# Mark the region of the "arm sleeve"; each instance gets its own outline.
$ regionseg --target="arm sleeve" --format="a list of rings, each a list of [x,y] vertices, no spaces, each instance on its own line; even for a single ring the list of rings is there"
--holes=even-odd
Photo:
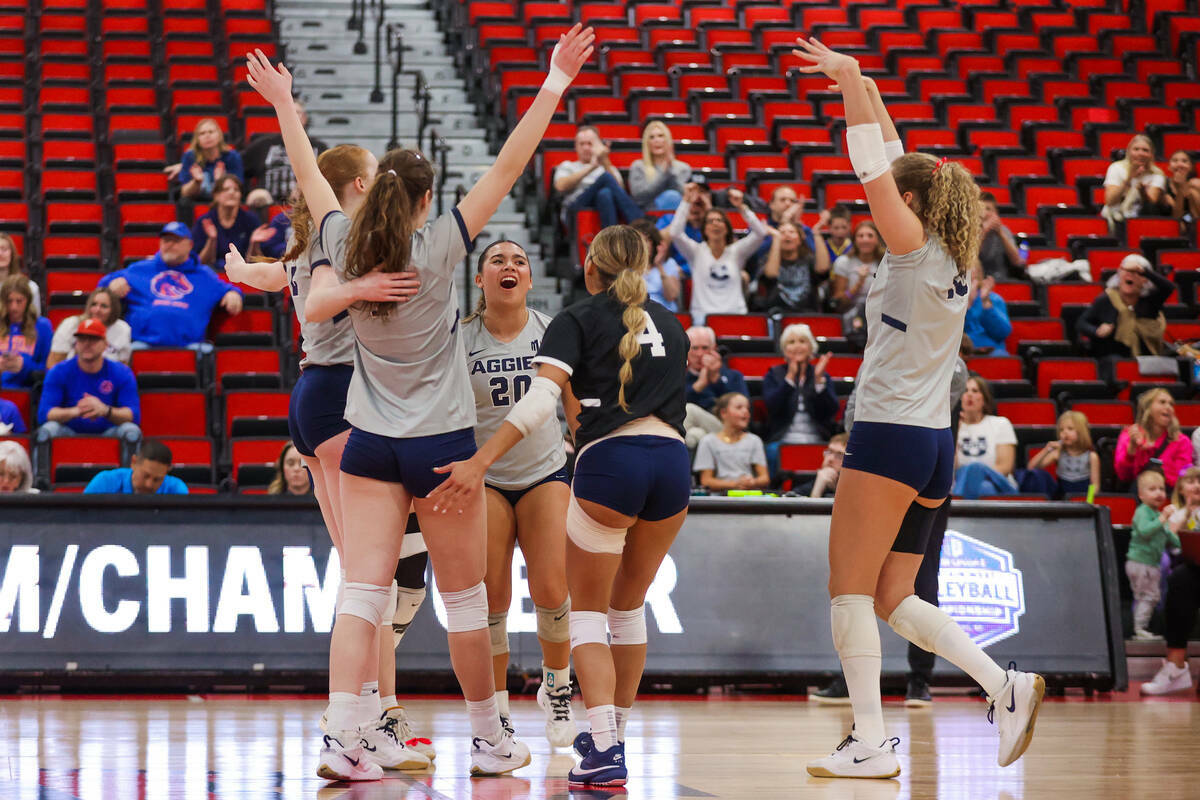
[[[112,485],[108,472],[101,472],[94,476],[84,489],[84,494],[98,494],[111,493],[117,490]]]
[[[785,371],[772,368],[764,375],[763,388],[763,398],[770,416],[778,416],[786,413],[788,408],[796,405],[795,395],[796,387],[788,384],[784,377]]]
[[[323,261],[334,270],[335,274],[341,279],[345,271],[345,253],[351,224],[349,219],[342,211],[332,211],[319,224],[318,234],[311,249],[311,264],[314,269]]]
[[[120,376],[120,382],[116,389],[114,406],[127,407],[132,411],[132,423],[140,425],[141,420],[140,415],[140,400],[136,380],[131,370],[120,363],[114,364],[115,370]]]
[[[54,333],[51,344],[51,353],[68,354],[71,352],[74,334],[78,327],[79,318],[76,316],[66,318],[60,325],[58,329]]]
[[[1123,173],[1124,171],[1121,166],[1121,162],[1117,161],[1110,164],[1106,171],[1104,182],[1103,186],[1119,186],[1123,184],[1126,177]]]
[[[1182,435],[1168,445],[1161,458],[1165,475],[1168,481],[1174,484],[1186,469],[1192,466],[1193,456],[1190,439]]]
[[[666,234],[689,263],[693,263],[698,249],[700,245],[687,236],[685,229],[687,221],[687,215],[691,205],[688,201],[683,200],[666,229]]]
[[[1090,339],[1095,338],[1097,328],[1104,322],[1100,315],[1101,309],[1104,304],[1108,304],[1107,296],[1102,293],[1088,307],[1078,319],[1076,323],[1076,329],[1078,333],[1086,336]]]
[[[131,359],[131,329],[128,324],[122,320],[118,320],[109,331],[108,339],[109,345],[114,351],[115,359],[127,365]]]
[[[994,425],[995,439],[994,445],[1017,445],[1017,440],[1013,426],[1011,422],[1008,418],[1000,416],[996,416]]]
[[[42,426],[48,419],[48,414],[51,409],[64,406],[59,405],[64,403],[64,394],[63,371],[56,368],[49,371],[44,380],[36,416],[37,424]]]
[[[1162,528],[1166,529],[1152,509],[1140,504],[1132,520],[1131,531],[1133,538],[1144,540],[1151,538],[1155,532]]]
[[[1176,288],[1174,283],[1161,275],[1156,270],[1151,269],[1144,273],[1149,281],[1155,286],[1154,291],[1144,300],[1159,310]]]
[[[749,226],[749,233],[731,246],[737,254],[738,261],[743,262],[756,251],[759,245],[767,235],[766,226],[747,204],[743,206],[741,214]]]
[[[824,423],[832,422],[838,410],[838,402],[831,377],[826,376],[824,389],[818,392],[815,385],[816,381],[809,381],[806,385],[806,406],[811,399],[811,413],[814,418]],[[807,392],[811,392],[811,396],[807,396]]]
[[[188,488],[182,480],[174,476],[168,476],[163,484],[161,494],[182,495],[190,494]]]
[[[98,280],[97,288],[102,288],[106,287],[114,280],[118,278],[124,278],[128,281],[127,273],[127,269],[122,269],[111,272],[104,275]]]
[[[698,472],[704,470],[716,470],[715,459],[712,450],[712,440],[715,434],[707,434],[700,441],[692,467],[692,472]]]
[[[239,180],[244,182],[245,177],[243,161],[237,150],[231,149],[225,153],[224,158],[227,173],[236,176]]]
[[[1129,428],[1125,428],[1119,435],[1114,455],[1114,470],[1118,478],[1124,481],[1132,480],[1134,472],[1135,457],[1128,454],[1128,445],[1130,437]]]
[[[555,316],[547,327],[542,339],[538,354],[534,359],[534,363],[551,365],[559,368],[572,375],[581,358],[583,343],[583,333],[578,321],[573,314],[562,312]]]
[[[192,178],[189,171],[195,162],[195,155],[189,148],[184,153],[181,159],[181,169],[177,176],[177,180],[181,185],[185,185],[191,182]]]
[[[767,465],[764,446],[761,438],[752,434],[748,434],[754,437],[754,452],[751,461],[752,465]]]
[[[196,220],[193,226],[192,233],[193,246],[192,253],[199,254],[207,244],[208,237],[204,230],[203,223],[203,217]]]

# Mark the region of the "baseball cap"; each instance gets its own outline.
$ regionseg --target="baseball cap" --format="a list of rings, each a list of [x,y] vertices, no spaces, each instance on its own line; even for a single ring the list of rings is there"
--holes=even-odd
[[[173,236],[187,239],[191,239],[192,235],[190,229],[185,225],[177,220],[164,225],[160,232],[160,236]]]
[[[105,324],[99,320],[94,318],[88,318],[81,323],[75,333],[75,337],[88,336],[100,338],[106,338],[107,330]]]

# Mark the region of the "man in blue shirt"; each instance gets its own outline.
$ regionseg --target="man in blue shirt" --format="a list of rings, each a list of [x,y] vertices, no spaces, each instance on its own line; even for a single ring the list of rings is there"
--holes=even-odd
[[[0,435],[19,434],[25,433],[27,429],[16,404],[6,399],[0,398]]]
[[[169,475],[173,457],[169,448],[158,439],[146,438],[142,443],[137,453],[131,460],[131,467],[108,470],[95,475],[84,490],[85,494],[119,493],[124,494],[170,494],[185,495],[189,493],[186,484],[178,478]]]
[[[37,442],[42,443],[59,436],[81,435],[90,436],[115,436],[132,447],[140,438],[140,407],[136,380],[129,366],[104,358],[107,329],[103,322],[92,317],[80,323],[75,335],[76,358],[60,362],[46,374],[38,410]]]
[[[242,311],[242,291],[220,279],[212,269],[202,264],[192,252],[192,234],[183,223],[171,222],[163,227],[160,237],[160,250],[153,257],[133,263],[125,269],[112,272],[102,278],[98,285],[110,289],[126,303],[126,321],[131,325],[134,348],[152,346],[204,349],[204,339],[212,314],[218,305],[234,316]]]

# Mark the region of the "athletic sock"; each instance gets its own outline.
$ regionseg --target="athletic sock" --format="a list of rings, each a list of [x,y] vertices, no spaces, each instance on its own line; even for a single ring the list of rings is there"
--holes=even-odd
[[[485,700],[477,701],[466,700],[466,703],[473,737],[483,738],[494,744],[498,743],[503,730],[501,726],[497,699],[494,695]]]
[[[329,692],[329,702],[326,712],[326,728],[328,732],[335,735],[342,732],[354,732],[364,720],[358,696],[350,692]],[[354,742],[343,742],[343,745],[352,746]]]
[[[548,691],[570,684],[570,670],[569,666],[561,669],[548,668],[544,663],[542,666],[543,678],[543,684]]]
[[[380,706],[383,711],[390,710],[388,709],[399,707],[396,695],[392,694],[387,696],[381,696],[380,701]]]
[[[1007,673],[978,646],[955,621],[939,608],[919,598],[915,595],[909,595],[897,606],[887,623],[900,635],[919,646],[944,658],[971,676],[985,691],[989,697],[994,697],[1002,690],[1007,680]]]
[[[617,742],[625,742],[625,736],[626,724],[632,711],[632,707],[615,707],[616,732]]]
[[[601,752],[608,750],[617,743],[617,725],[614,705],[609,704],[586,709],[591,728],[591,733],[596,751]]]
[[[378,685],[378,681],[371,681],[369,682],[364,682],[360,691],[359,700],[364,715],[368,716],[372,719],[378,719],[382,713]]]
[[[498,713],[502,716],[507,717],[511,717],[509,702],[509,693],[506,689],[505,691],[496,691],[495,696],[498,706]]]
[[[879,746],[887,736],[883,721],[880,684],[881,662],[881,649],[874,609],[874,599],[867,595],[839,595],[831,600],[831,624],[835,647],[838,652],[853,712],[856,738],[872,746]]]

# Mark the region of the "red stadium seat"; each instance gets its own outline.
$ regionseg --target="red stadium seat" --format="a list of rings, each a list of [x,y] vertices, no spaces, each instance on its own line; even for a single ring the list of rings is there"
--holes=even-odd
[[[140,395],[142,421],[141,426],[145,435],[158,437],[170,436],[206,437],[210,434],[207,396],[203,391],[143,390]]]
[[[96,473],[103,470],[120,466],[120,443],[118,439],[110,437],[94,437],[74,436],[51,439],[50,469],[53,482],[76,482],[89,480]]]
[[[1130,494],[1113,494],[1097,493],[1094,498],[1095,504],[1109,509],[1111,524],[1116,525],[1131,525],[1134,513],[1138,504],[1138,499]]]
[[[1087,402],[1073,402],[1070,409],[1084,414],[1090,426],[1115,425],[1123,426],[1134,423],[1134,413],[1132,405],[1128,402],[1112,401],[1091,401]]]
[[[706,317],[705,324],[713,329],[717,337],[745,336],[756,337],[766,337],[770,335],[769,328],[769,320],[766,315],[752,314],[711,314]]]
[[[282,391],[239,391],[228,391],[224,395],[225,425],[225,438],[260,435],[262,430],[277,430],[281,436],[286,432],[290,393]]]
[[[821,468],[826,447],[822,444],[785,444],[780,447],[780,469],[795,472],[815,472]]]
[[[248,438],[231,441],[231,459],[234,480],[241,485],[266,485],[272,480],[276,463],[283,448],[289,441],[285,438]]]
[[[782,362],[781,357],[774,355],[731,355],[726,360],[726,364],[729,368],[741,372],[746,378],[762,378],[771,367]]]
[[[1047,399],[1030,399],[1028,400],[1010,400],[997,402],[997,414],[1007,418],[1015,425],[1055,425],[1057,418],[1057,409],[1053,400]]]
[[[195,484],[213,484],[215,477],[214,442],[206,436],[190,436],[185,438],[177,437],[160,437],[161,441],[170,449],[172,456],[171,474],[188,484],[189,493],[197,493]]]
[[[1094,359],[1082,358],[1043,358],[1036,364],[1037,378],[1037,391],[1039,397],[1051,397],[1051,386],[1057,382],[1081,382],[1094,383],[1098,381],[1097,367]]]
[[[224,389],[261,388],[277,388],[281,387],[279,350],[275,349],[229,348],[220,348],[215,351],[215,382]]]
[[[989,381],[998,380],[1020,380],[1024,378],[1022,360],[1014,356],[999,356],[995,357],[979,357],[968,360],[967,365],[970,372],[978,374]]]
[[[0,398],[13,403],[16,407],[29,432],[34,429],[36,421],[32,416],[31,395],[30,390],[26,389],[4,389],[0,391]]]

